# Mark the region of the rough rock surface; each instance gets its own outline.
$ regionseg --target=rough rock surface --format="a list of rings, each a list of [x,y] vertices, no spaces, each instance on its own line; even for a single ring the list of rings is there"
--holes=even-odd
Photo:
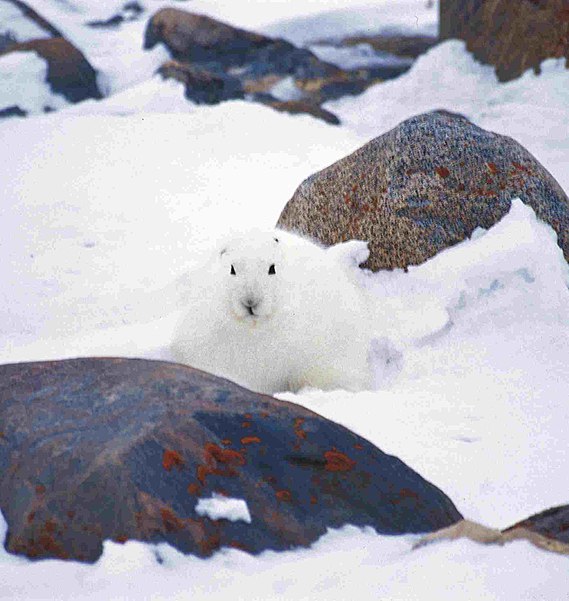
[[[10,45],[0,56],[11,52],[18,52],[33,51],[45,60],[48,65],[47,81],[53,92],[63,95],[70,102],[79,102],[89,98],[98,99],[102,97],[97,84],[95,71],[81,52],[67,40],[61,37],[55,37],[46,39],[38,39],[27,42]]]
[[[8,523],[7,550],[35,558],[52,557],[94,561],[100,556],[104,539],[166,541],[183,552],[207,556],[224,545],[253,552],[310,544],[329,528],[346,524],[369,525],[384,533],[430,532],[457,522],[461,516],[447,496],[395,457],[387,455],[349,430],[297,405],[250,392],[229,382],[185,366],[156,361],[100,358],[7,365],[0,366],[0,508]],[[212,520],[196,513],[196,502],[215,493],[246,500],[253,523]]]
[[[526,70],[532,68],[538,73],[540,64],[544,59],[564,57],[569,68],[569,3],[565,0],[519,0],[515,2],[508,0],[440,0],[440,39],[457,38],[465,40],[468,48],[480,60],[495,66],[499,80],[506,81],[518,77]]]
[[[528,518],[512,526],[501,531],[467,520],[460,521],[450,526],[424,536],[415,544],[415,548],[441,540],[455,540],[465,538],[484,544],[504,545],[514,541],[524,540],[541,549],[569,556],[569,505],[552,508]]]
[[[187,97],[197,102],[217,102],[238,97],[241,93],[248,99],[275,106],[279,110],[288,110],[290,105],[282,104],[290,101],[298,103],[290,106],[291,112],[299,112],[304,105],[308,108],[307,113],[330,122],[340,122],[328,112],[315,111],[313,107],[348,94],[359,94],[370,85],[380,80],[371,68],[346,71],[320,60],[309,50],[296,47],[283,39],[276,39],[234,27],[206,16],[167,7],[159,11],[150,19],[145,32],[144,49],[150,49],[160,43],[164,44],[174,60],[163,67],[160,72],[164,78],[173,77],[185,83]],[[181,76],[180,72],[197,70],[206,75],[208,80],[216,79],[217,94],[212,94],[202,89],[203,78]],[[271,96],[274,86],[289,79],[291,97]],[[205,86],[211,88],[209,82],[205,80]],[[171,68],[173,64],[177,65],[176,71]]]
[[[532,516],[506,529],[504,532],[510,532],[520,528],[534,532],[547,538],[554,539],[569,546],[569,504],[548,509],[538,514]]]
[[[462,116],[442,111],[436,111],[411,118],[325,169],[311,176],[301,184],[280,215],[277,226],[317,239],[327,246],[351,239],[368,240],[371,253],[366,266],[373,270],[402,268],[425,261],[440,251],[469,237],[476,227],[489,228],[507,213],[513,198],[519,197],[533,208],[540,219],[549,223],[556,231],[565,256],[569,261],[569,200],[555,179],[529,152],[513,139],[481,129]]]

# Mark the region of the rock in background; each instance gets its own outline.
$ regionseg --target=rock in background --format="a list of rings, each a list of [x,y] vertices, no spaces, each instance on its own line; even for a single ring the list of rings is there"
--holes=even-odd
[[[36,558],[52,557],[94,561],[100,556],[104,539],[167,542],[183,552],[207,556],[222,547],[235,547],[254,553],[309,545],[329,529],[348,524],[373,527],[380,533],[396,534],[435,531],[462,519],[451,500],[398,459],[386,454],[349,430],[299,406],[248,391],[232,383],[185,366],[155,361],[119,359],[79,359],[0,366],[0,508],[8,523],[7,550]],[[211,519],[195,511],[198,500],[215,494],[246,500],[252,522]]]
[[[569,68],[569,5],[567,0],[519,0],[515,2],[508,0],[440,0],[440,39],[458,38],[466,41],[467,48],[481,61],[495,66],[498,78],[502,81],[512,80],[519,76],[526,70],[532,68],[538,73],[540,63],[547,58],[565,58]]]
[[[462,116],[442,111],[436,111],[408,119],[392,130],[371,141],[353,153],[310,177],[301,184],[280,215],[276,226],[315,238],[327,246],[351,239],[369,240],[370,257],[365,266],[373,270],[400,268],[421,263],[440,251],[469,237],[476,227],[490,228],[508,212],[512,199],[518,197],[532,207],[539,218],[551,225],[557,233],[565,256],[569,261],[569,200],[552,175],[524,148],[511,138],[481,129]]]
[[[280,110],[294,113],[305,112],[331,123],[339,123],[337,117],[320,107],[325,102],[349,94],[359,94],[370,85],[384,79],[385,73],[371,67],[347,70],[321,60],[308,49],[296,47],[291,43],[234,27],[206,16],[170,8],[159,10],[150,20],[145,33],[144,48],[149,50],[160,43],[165,44],[173,59],[159,70],[163,77],[177,79],[185,84],[187,98],[199,103],[213,103],[235,98],[244,98],[266,104]],[[397,69],[391,76],[399,75],[403,69]]]
[[[0,58],[19,53],[33,53],[46,62],[46,82],[53,94],[59,95],[68,102],[73,103],[88,99],[98,99],[102,98],[97,82],[96,72],[81,52],[72,44],[51,24],[34,10],[19,0],[0,0],[1,15],[8,19],[6,26],[0,22]],[[19,105],[17,99],[14,104],[5,100],[4,106],[0,106],[0,116],[24,116],[28,112],[26,102]],[[13,73],[14,85],[19,86],[26,85],[29,89],[28,93],[33,95],[35,89],[45,82],[17,79],[18,73]],[[48,102],[41,108],[46,112],[59,107]],[[22,90],[13,90],[16,98],[22,94]],[[20,65],[9,66],[17,69]],[[43,95],[38,90],[38,96]]]

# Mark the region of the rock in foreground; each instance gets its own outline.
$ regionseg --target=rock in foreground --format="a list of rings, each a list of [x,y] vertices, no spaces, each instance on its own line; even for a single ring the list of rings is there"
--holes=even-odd
[[[436,111],[408,119],[390,131],[374,139],[353,153],[310,177],[301,184],[280,215],[278,227],[312,237],[329,246],[352,238],[369,241],[370,257],[365,266],[373,270],[400,268],[421,263],[440,251],[469,237],[477,227],[490,228],[508,212],[512,199],[518,197],[533,208],[539,218],[551,225],[558,235],[560,245],[569,261],[569,200],[552,175],[523,147],[511,138],[481,129],[462,116],[443,111]]]
[[[389,456],[347,429],[301,407],[251,392],[226,381],[181,365],[143,360],[113,359],[82,359],[0,366],[0,507],[8,523],[7,550],[34,558],[52,557],[94,561],[101,555],[103,539],[167,542],[183,552],[206,556],[223,546],[234,547],[251,552],[308,545],[331,528],[345,524],[368,525],[383,533],[431,532],[457,522],[462,517],[448,498],[395,457]],[[213,520],[195,511],[200,498],[211,498],[214,493],[246,501],[253,522]]]

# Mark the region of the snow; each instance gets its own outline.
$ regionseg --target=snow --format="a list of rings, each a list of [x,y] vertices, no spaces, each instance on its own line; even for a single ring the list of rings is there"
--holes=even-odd
[[[124,3],[116,0],[34,0],[31,4],[82,49],[97,68],[109,98],[68,107],[45,85],[45,62],[32,53],[0,57],[0,100],[39,113],[46,103],[62,109],[53,114],[0,121],[4,152],[0,166],[3,188],[0,209],[0,363],[91,355],[123,355],[166,359],[184,296],[185,274],[209,239],[230,228],[271,227],[299,182],[414,114],[441,108],[465,114],[478,125],[518,139],[569,192],[569,72],[560,60],[545,61],[539,77],[530,72],[507,84],[499,84],[491,68],[478,64],[457,40],[430,49],[404,76],[325,106],[343,119],[337,128],[304,115],[293,116],[237,100],[209,108],[185,101],[183,85],[153,75],[167,53],[161,47],[147,53],[141,49],[146,16],[166,5],[207,13],[235,24],[305,42],[374,30],[433,31],[437,9],[425,9],[425,0],[388,2],[363,5],[353,0],[290,2],[235,1],[145,2],[146,15],[109,32],[87,28],[86,21],[111,17]],[[384,316],[384,336],[373,349],[377,389],[358,393],[305,391],[279,394],[350,428],[389,453],[395,454],[448,494],[466,517],[500,529],[546,508],[568,502],[566,482],[569,423],[569,275],[553,230],[514,198],[511,209],[501,222],[410,270],[361,275],[362,284],[376,294]],[[524,541],[492,548],[466,541],[442,542],[412,551],[416,536],[389,537],[348,526],[328,533],[308,549],[252,556],[226,548],[207,560],[183,556],[167,545],[105,542],[103,557],[93,566],[50,560],[33,563],[0,550],[0,599],[362,599],[508,599],[558,601],[569,595],[566,558],[539,550]],[[0,541],[7,526],[0,515]]]
[[[351,70],[368,67],[392,67],[409,66],[414,61],[411,59],[398,57],[389,53],[376,51],[373,48],[370,44],[363,43],[348,47],[336,47],[331,45],[319,44],[310,46],[310,50],[320,59],[344,69]]]
[[[196,513],[201,516],[206,516],[213,520],[219,520],[224,519],[234,522],[239,521],[243,521],[247,523],[251,523],[251,517],[246,500],[227,497],[214,493],[212,497],[208,499],[204,498],[199,499],[195,509]]]
[[[67,105],[67,101],[61,96],[52,92],[46,80],[47,72],[47,63],[34,52],[14,52],[0,57],[0,110],[15,106],[28,113],[42,113],[46,108],[57,109]]]
[[[26,18],[20,9],[16,6],[7,2],[2,2],[0,5],[0,34],[10,34],[19,42],[25,42],[34,39],[47,38],[51,37],[50,33],[40,27],[30,19]]]

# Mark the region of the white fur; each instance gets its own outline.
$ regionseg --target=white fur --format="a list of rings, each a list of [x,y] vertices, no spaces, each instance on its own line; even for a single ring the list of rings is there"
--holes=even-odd
[[[266,393],[298,389],[307,386],[323,389],[361,390],[371,388],[372,379],[368,355],[372,338],[370,299],[367,292],[357,284],[355,266],[365,260],[368,254],[366,242],[353,241],[326,249],[298,236],[279,230],[264,232],[254,230],[225,240],[203,266],[190,275],[191,289],[184,318],[178,328],[174,345],[174,354],[181,362],[232,380],[255,391]],[[275,274],[268,273],[274,264]],[[231,274],[232,265],[236,275]]]

